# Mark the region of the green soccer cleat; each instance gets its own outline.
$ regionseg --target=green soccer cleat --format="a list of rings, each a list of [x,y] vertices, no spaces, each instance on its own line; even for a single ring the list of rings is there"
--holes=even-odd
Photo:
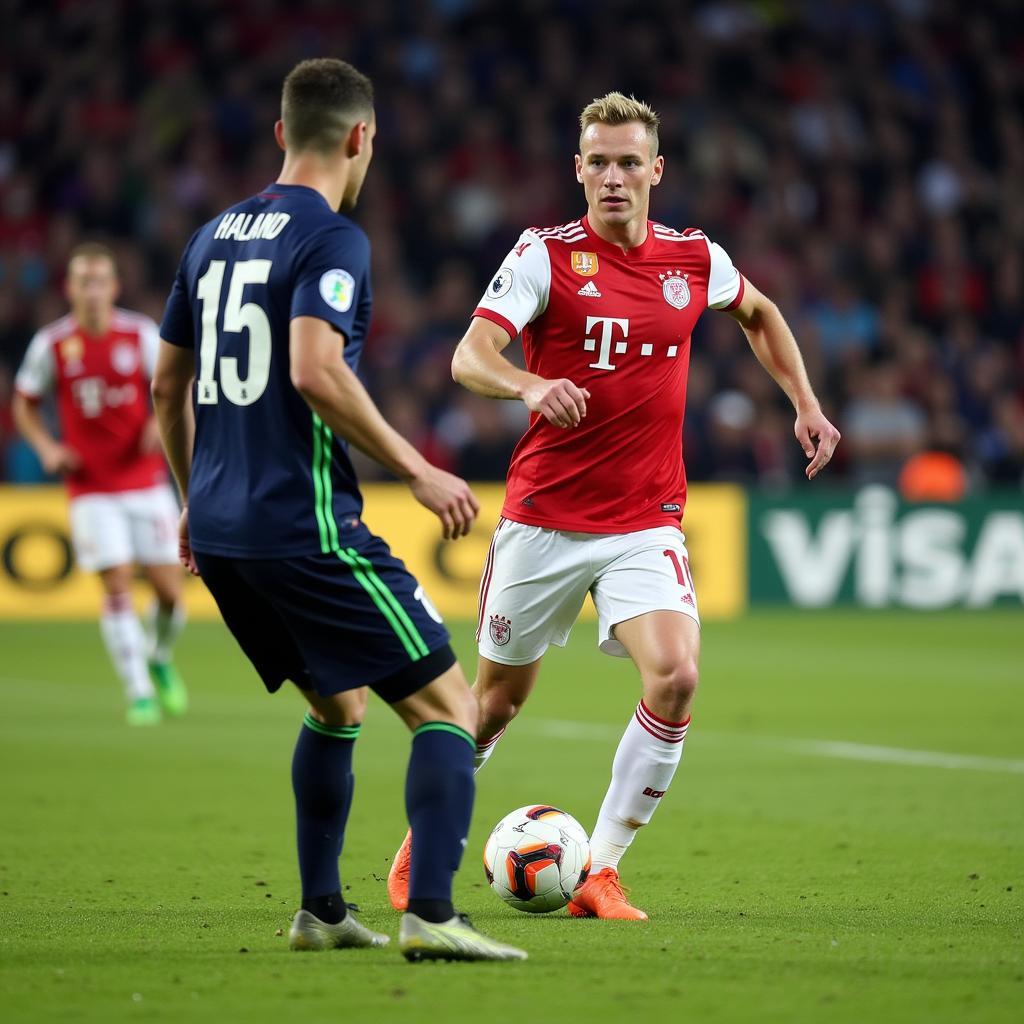
[[[164,712],[171,716],[182,716],[188,708],[188,692],[180,675],[172,662],[159,663],[151,661],[148,665],[150,675],[155,685],[160,704]]]
[[[160,706],[153,697],[144,697],[133,700],[129,705],[126,714],[126,722],[132,726],[150,726],[160,724],[162,717]]]
[[[348,913],[342,921],[336,924],[325,923],[308,911],[300,909],[295,915],[289,933],[289,948],[294,951],[316,951],[337,948],[362,948],[381,947],[390,943],[390,936],[372,931],[360,922],[352,905],[348,905]]]
[[[465,914],[457,914],[448,921],[441,923],[430,923],[407,911],[402,917],[400,928],[400,947],[405,958],[411,962],[430,960],[463,961],[498,961],[525,960],[528,956],[526,951],[495,941],[477,931]]]

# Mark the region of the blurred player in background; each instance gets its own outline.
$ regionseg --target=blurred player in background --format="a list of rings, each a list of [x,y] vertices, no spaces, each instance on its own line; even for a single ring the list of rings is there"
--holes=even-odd
[[[159,723],[162,711],[177,716],[186,711],[187,693],[171,659],[171,648],[184,623],[183,575],[177,560],[178,506],[169,484],[156,424],[150,412],[149,388],[158,349],[157,325],[144,315],[117,308],[118,279],[114,253],[103,244],[84,243],[73,250],[67,267],[66,292],[72,312],[38,331],[30,343],[17,376],[13,413],[18,429],[36,451],[47,473],[63,475],[70,495],[71,534],[78,564],[84,570],[98,573],[105,593],[100,623],[105,645],[125,688],[128,701],[127,721],[135,726]],[[132,606],[131,587],[135,563],[139,565],[155,594],[144,627]],[[41,399],[54,394],[61,438],[52,436],[41,413]]]
[[[384,946],[390,939],[365,927],[342,898],[338,863],[353,792],[352,756],[371,688],[392,706],[413,733],[406,788],[407,815],[419,839],[399,942],[407,959],[522,960],[526,953],[486,938],[452,907],[452,882],[466,841],[472,808],[476,707],[440,617],[400,560],[361,522],[362,498],[346,445],[350,441],[406,482],[417,500],[441,518],[445,538],[466,534],[479,510],[466,482],[429,464],[380,414],[355,374],[371,317],[370,248],[364,231],[340,212],[353,209],[370,163],[375,124],[370,80],[343,61],[325,59],[302,62],[286,77],[276,138],[286,156],[278,181],[216,217],[193,236],[184,253],[162,325],[154,399],[169,460],[186,501],[181,527],[182,559],[202,575],[230,629],[271,692],[290,679],[309,702],[292,763],[302,903],[290,930],[291,949]],[[196,421],[194,452],[186,428],[194,377]]]
[[[632,658],[641,676],[642,695],[613,759],[612,779],[592,835],[593,871],[569,906],[573,916],[644,920],[647,914],[630,903],[619,881],[618,862],[669,788],[681,756],[698,677],[699,621],[696,596],[680,526],[687,493],[681,443],[691,331],[705,308],[723,311],[738,321],[758,359],[786,393],[796,410],[795,434],[809,461],[805,474],[812,480],[829,460],[840,435],[819,409],[793,335],[775,305],[737,272],[726,252],[697,229],[680,232],[648,219],[650,189],[661,180],[665,158],[658,155],[658,118],[649,106],[614,92],[584,108],[576,172],[588,205],[586,217],[557,227],[525,230],[486,290],[453,360],[453,374],[466,388],[488,397],[522,400],[533,415],[511,461],[503,510],[482,577],[477,638],[480,656],[475,690],[480,706],[476,768],[480,769],[532,690],[547,646],[564,644],[589,591],[599,612],[599,649],[610,655]],[[409,845],[416,849],[415,828],[395,858],[388,889],[395,906],[404,903]],[[527,371],[513,367],[501,352],[522,332]],[[586,700],[585,682],[568,680]]]

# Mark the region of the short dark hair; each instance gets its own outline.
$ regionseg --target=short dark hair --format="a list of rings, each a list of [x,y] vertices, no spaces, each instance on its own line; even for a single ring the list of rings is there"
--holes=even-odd
[[[281,112],[286,146],[293,151],[313,150],[324,153],[334,150],[358,122],[371,119],[373,112],[373,87],[369,79],[347,62],[332,58],[319,58],[302,61],[286,77],[283,87]]]

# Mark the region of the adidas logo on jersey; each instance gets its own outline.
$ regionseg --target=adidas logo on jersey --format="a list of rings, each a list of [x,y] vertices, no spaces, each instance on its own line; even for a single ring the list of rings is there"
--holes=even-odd
[[[590,297],[601,297],[602,293],[597,288],[593,281],[591,280],[578,290],[577,294],[581,296]]]

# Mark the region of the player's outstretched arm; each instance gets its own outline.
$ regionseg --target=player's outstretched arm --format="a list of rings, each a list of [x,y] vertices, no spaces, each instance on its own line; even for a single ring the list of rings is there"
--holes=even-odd
[[[512,339],[505,329],[483,317],[473,317],[467,332],[457,347],[452,360],[452,378],[467,389],[487,397],[522,401],[530,411],[543,415],[551,424],[564,428],[578,426],[586,413],[586,403],[591,394],[568,379],[548,380],[518,368],[501,354]]]
[[[441,519],[445,539],[454,539],[467,534],[479,511],[479,504],[465,481],[432,465],[404,438],[388,424],[361,383],[342,358],[343,337],[325,321],[312,317],[295,317],[290,324],[290,373],[292,383],[308,404],[336,435],[345,439],[407,483],[418,501]]]
[[[12,414],[16,428],[37,454],[44,469],[49,474],[60,474],[74,471],[81,466],[81,458],[75,450],[61,443],[51,434],[44,421],[38,401],[16,391],[12,403]]]
[[[788,396],[797,414],[794,427],[796,438],[810,461],[805,470],[808,479],[813,479],[830,460],[841,435],[823,413],[809,381],[798,345],[787,323],[775,304],[746,280],[743,298],[739,305],[728,312],[741,326],[752,349],[760,362]]]

